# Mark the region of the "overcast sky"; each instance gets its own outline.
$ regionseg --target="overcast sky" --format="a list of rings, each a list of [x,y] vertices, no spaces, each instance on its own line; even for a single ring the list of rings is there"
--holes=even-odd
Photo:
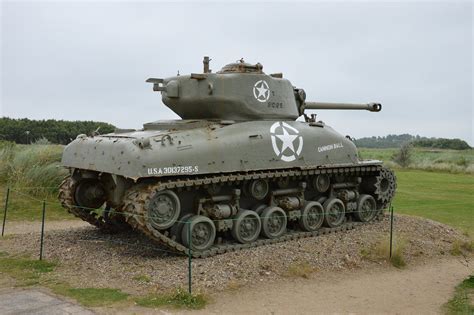
[[[384,108],[381,113],[338,111],[319,111],[318,117],[341,132],[355,137],[407,133],[429,136],[462,138],[474,146],[473,125],[473,6],[471,2],[402,2],[380,3],[373,2],[259,3],[243,3],[223,4],[208,2],[198,4],[145,2],[23,2],[3,1],[1,16],[1,115],[15,118],[83,120],[106,121],[123,128],[140,128],[142,123],[160,119],[177,119],[176,115],[161,103],[160,94],[152,91],[151,85],[144,82],[148,77],[164,77],[202,71],[202,56],[211,55],[211,69],[216,71],[226,64],[242,58],[251,63],[261,62],[267,73],[282,72],[293,84],[306,90],[308,101],[381,102]]]

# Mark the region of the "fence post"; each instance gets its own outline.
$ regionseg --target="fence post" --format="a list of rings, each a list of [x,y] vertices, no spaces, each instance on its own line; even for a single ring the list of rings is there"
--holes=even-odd
[[[43,246],[44,234],[44,230],[45,216],[46,204],[45,200],[43,200],[42,211],[42,221],[41,230],[40,247],[40,253],[39,260],[42,260],[43,256]]]
[[[7,189],[5,201],[4,212],[3,218],[2,229],[1,235],[2,237],[4,236],[4,232],[6,219],[7,212],[9,199],[10,188],[8,187]]]
[[[188,251],[188,293],[191,294],[192,294],[192,249],[192,245],[191,226],[191,220],[188,220],[187,224],[188,232],[188,242],[189,246]]]
[[[392,257],[392,251],[393,233],[393,207],[390,203],[390,260]]]

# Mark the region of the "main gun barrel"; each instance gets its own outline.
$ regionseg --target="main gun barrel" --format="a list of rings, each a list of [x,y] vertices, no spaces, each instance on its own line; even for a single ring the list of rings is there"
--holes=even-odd
[[[379,112],[383,106],[379,103],[357,104],[345,103],[338,103],[316,102],[305,102],[304,109],[315,109],[319,110],[320,109],[343,110],[366,110],[374,112]]]

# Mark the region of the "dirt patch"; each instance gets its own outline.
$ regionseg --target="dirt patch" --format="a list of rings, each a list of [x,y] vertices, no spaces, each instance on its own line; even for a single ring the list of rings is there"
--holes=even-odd
[[[210,305],[204,310],[192,313],[203,314],[220,314],[232,312],[234,314],[362,314],[370,313],[375,314],[432,314],[440,313],[442,305],[447,302],[454,292],[454,287],[465,278],[474,271],[473,267],[462,260],[451,258],[428,264],[420,264],[408,267],[404,270],[380,268],[361,270],[354,272],[346,270],[330,273],[320,273],[311,279],[297,279],[293,281],[280,281],[276,283],[262,284],[234,292],[221,293],[214,303]]]
[[[213,292],[255,285],[257,283],[270,283],[291,277],[292,281],[302,274],[307,278],[313,278],[332,270],[368,270],[388,265],[386,261],[368,259],[362,254],[364,250],[388,237],[389,225],[388,216],[383,221],[366,225],[350,231],[291,241],[228,253],[204,259],[192,259],[193,288],[207,292]],[[131,231],[117,234],[104,234],[92,227],[70,227],[66,230],[50,230],[45,235],[45,258],[60,262],[55,276],[77,287],[114,287],[132,294],[142,294],[153,291],[160,291],[187,285],[188,262],[186,257],[175,255],[158,246],[142,236]],[[396,216],[395,224],[396,241],[402,237],[406,243],[404,257],[408,266],[438,260],[444,257],[450,257],[449,251],[456,240],[468,240],[461,233],[450,227],[430,220],[406,216]],[[39,247],[39,233],[27,233],[8,237],[0,243],[0,251],[6,251],[13,254],[23,253],[37,255]],[[305,266],[302,272],[291,272],[292,268],[299,268]]]

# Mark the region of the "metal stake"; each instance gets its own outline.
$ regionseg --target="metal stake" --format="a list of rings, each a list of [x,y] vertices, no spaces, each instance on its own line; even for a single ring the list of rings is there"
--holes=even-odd
[[[42,215],[42,222],[41,231],[40,248],[40,253],[39,260],[42,260],[43,256],[43,249],[44,231],[45,215],[46,205],[45,200],[43,200]]]
[[[392,250],[393,232],[393,207],[390,203],[390,258],[392,258]]]
[[[2,227],[2,231],[1,234],[2,238],[4,236],[4,232],[6,219],[7,212],[9,199],[10,188],[8,187],[7,189],[5,201],[4,212]]]
[[[192,246],[191,227],[191,222],[189,219],[187,224],[188,232],[188,242],[189,246],[188,251],[188,292],[191,296],[192,292],[192,255],[191,251]]]

